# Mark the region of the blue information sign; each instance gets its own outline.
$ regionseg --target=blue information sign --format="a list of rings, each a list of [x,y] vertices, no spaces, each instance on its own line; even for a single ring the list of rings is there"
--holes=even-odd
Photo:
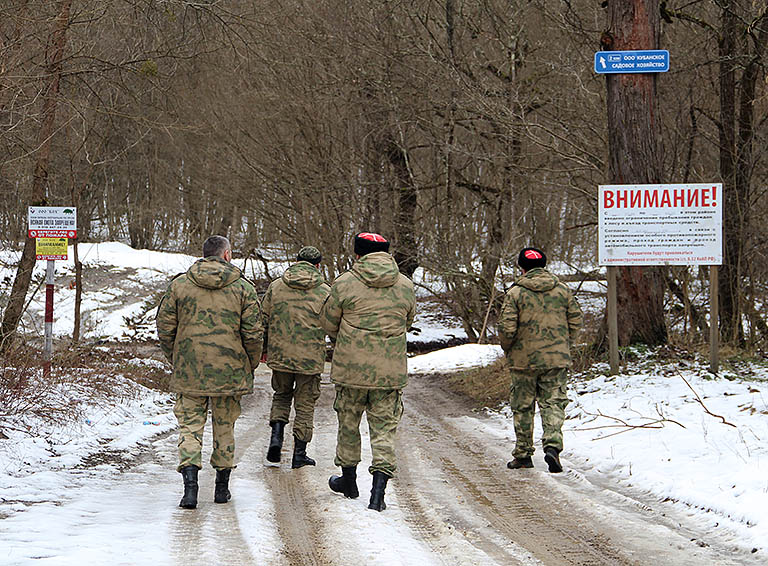
[[[669,70],[669,52],[665,50],[646,50],[644,51],[604,51],[596,52],[594,58],[594,69],[596,73],[648,73],[665,72]]]

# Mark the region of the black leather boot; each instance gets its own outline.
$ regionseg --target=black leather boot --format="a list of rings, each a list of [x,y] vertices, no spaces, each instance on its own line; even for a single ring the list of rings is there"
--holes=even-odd
[[[510,469],[522,469],[533,468],[534,464],[531,457],[523,457],[519,458],[515,457],[513,460],[508,462],[506,466]]]
[[[356,482],[356,466],[351,467],[342,467],[342,476],[332,475],[329,479],[329,485],[332,491],[343,494],[346,498],[357,498],[359,494],[358,488]]]
[[[548,468],[550,473],[561,473],[563,470],[559,457],[559,452],[557,448],[550,446],[544,448],[545,455],[544,458],[546,463],[548,464]]]
[[[368,508],[378,511],[382,511],[386,509],[386,505],[384,500],[385,490],[389,476],[383,472],[375,471],[373,474],[371,496]]]
[[[270,424],[272,431],[270,442],[267,454],[267,461],[275,463],[280,462],[281,454],[283,443],[284,428],[286,423],[281,421],[272,421]]]
[[[294,437],[294,449],[291,467],[295,469],[306,465],[315,466],[316,464],[315,460],[307,456],[306,452],[307,442]]]
[[[228,487],[231,471],[231,469],[222,469],[216,471],[216,475],[214,497],[214,503],[227,503],[231,498],[231,494]]]
[[[184,493],[179,505],[179,507],[187,509],[195,509],[197,505],[198,493],[198,468],[195,466],[186,466],[180,469],[180,473],[182,474],[184,486]]]

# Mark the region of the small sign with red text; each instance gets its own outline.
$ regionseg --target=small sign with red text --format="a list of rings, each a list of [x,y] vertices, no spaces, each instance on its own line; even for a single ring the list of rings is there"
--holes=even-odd
[[[36,260],[66,260],[68,257],[68,238],[36,238]]]
[[[52,207],[40,206],[40,207],[28,207],[28,236],[32,238],[76,238],[77,234],[77,216],[75,207]]]
[[[599,265],[722,265],[722,213],[724,201],[722,183],[705,184],[623,185],[601,185],[598,189],[598,261]]]

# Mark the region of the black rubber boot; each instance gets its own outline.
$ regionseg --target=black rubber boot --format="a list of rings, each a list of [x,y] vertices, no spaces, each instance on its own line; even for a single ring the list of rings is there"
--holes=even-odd
[[[291,467],[295,469],[308,465],[315,466],[316,464],[315,460],[307,456],[306,452],[307,442],[294,437],[294,449]]]
[[[563,468],[560,461],[559,456],[559,452],[556,448],[551,446],[548,446],[544,448],[545,455],[544,458],[546,463],[548,464],[549,472],[554,473],[559,473],[563,471]]]
[[[507,463],[507,467],[510,469],[514,469],[533,468],[534,466],[533,462],[531,457],[525,457],[521,458],[515,458]]]
[[[332,491],[343,494],[346,498],[357,498],[359,494],[358,488],[356,482],[356,466],[351,467],[342,467],[342,476],[332,475],[329,479],[329,485]]]
[[[228,487],[231,471],[231,469],[216,470],[214,498],[214,503],[227,503],[231,498],[231,494]]]
[[[195,466],[185,466],[179,471],[182,475],[184,486],[184,493],[179,505],[179,507],[187,509],[195,509],[197,505],[198,493],[198,468]]]
[[[275,463],[280,462],[281,454],[283,443],[284,428],[286,423],[281,421],[272,421],[270,424],[272,431],[270,442],[267,454],[267,461]]]
[[[384,500],[385,490],[389,476],[383,472],[375,471],[373,474],[371,496],[368,508],[381,512],[387,508]]]

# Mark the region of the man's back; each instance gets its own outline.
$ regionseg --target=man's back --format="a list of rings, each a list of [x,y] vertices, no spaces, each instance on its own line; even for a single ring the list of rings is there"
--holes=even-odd
[[[536,268],[527,272],[508,293],[499,320],[499,325],[503,345],[512,368],[548,368],[567,367],[571,366],[570,347],[571,339],[582,324],[582,313],[571,292],[557,277],[543,268]]]
[[[256,365],[260,354],[262,338],[257,295],[252,285],[242,278],[239,270],[219,257],[209,257],[198,261],[185,273],[172,282],[159,308],[157,321],[158,333],[163,350],[175,365],[170,389],[181,393],[212,396],[239,395],[252,392],[253,382],[252,370]]]
[[[400,389],[407,383],[406,358],[406,331],[413,321],[415,310],[415,297],[412,282],[398,271],[397,265],[392,256],[384,252],[366,254],[356,262],[350,270],[337,278],[331,289],[331,295],[325,305],[321,322],[329,335],[336,339],[332,373],[332,378],[335,383],[353,387]]]
[[[310,374],[322,373],[325,359],[325,333],[320,325],[319,316],[322,306],[330,291],[318,269],[308,262],[301,261],[289,267],[281,278],[272,282],[262,302],[262,315],[267,333],[268,346],[267,365],[274,370]]]

